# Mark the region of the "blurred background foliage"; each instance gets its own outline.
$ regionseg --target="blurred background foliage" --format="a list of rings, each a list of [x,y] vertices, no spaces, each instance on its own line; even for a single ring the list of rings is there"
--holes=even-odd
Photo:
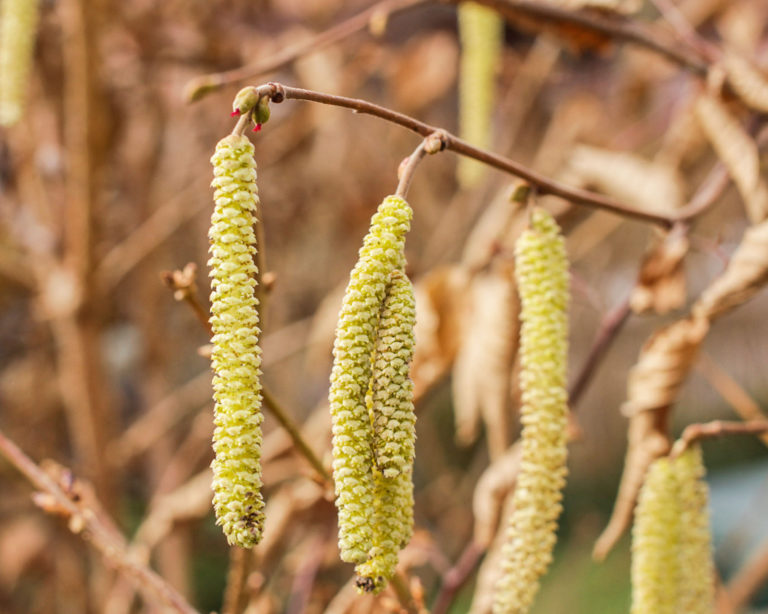
[[[206,330],[162,282],[161,274],[195,262],[199,297],[207,310],[207,229],[211,211],[210,156],[218,139],[231,130],[230,103],[242,83],[232,83],[190,105],[182,95],[189,79],[263,59],[370,6],[358,0],[133,0],[44,0],[24,120],[0,133],[0,428],[34,459],[53,459],[92,484],[105,509],[155,569],[202,611],[221,609],[230,554],[212,516],[205,472],[211,460],[211,402]],[[409,193],[415,215],[407,245],[408,269],[420,293],[421,354],[417,359],[416,537],[401,558],[431,604],[445,573],[473,537],[473,495],[483,470],[513,442],[517,432],[513,347],[487,359],[495,339],[517,337],[514,299],[509,298],[512,244],[523,218],[507,200],[511,178],[490,170],[471,190],[457,187],[455,155],[447,153],[423,161]],[[317,453],[329,462],[327,392],[332,338],[340,297],[372,212],[395,187],[398,164],[419,143],[416,136],[372,117],[303,102],[273,104],[271,121],[255,136],[268,272],[274,275],[263,326],[264,381],[304,429]],[[606,44],[596,49],[508,24],[498,72],[491,148],[571,184],[598,189],[641,208],[668,211],[686,202],[716,159],[689,112],[701,83],[678,67],[636,47]],[[627,612],[629,605],[629,541],[625,538],[603,564],[593,563],[589,553],[613,506],[626,443],[626,419],[620,412],[628,373],[644,340],[661,324],[673,321],[723,267],[747,224],[737,192],[732,187],[695,223],[684,267],[655,298],[672,306],[631,315],[577,405],[578,439],[571,445],[570,472],[556,561],[540,593],[535,612]],[[427,3],[391,16],[383,34],[363,30],[246,83],[273,81],[375,101],[456,132],[459,45],[454,5]],[[392,601],[348,597],[351,568],[337,562],[334,508],[270,415],[265,422],[266,539],[256,551],[245,593],[252,612],[380,611]],[[156,611],[57,518],[43,514],[31,503],[29,486],[6,462],[0,467],[0,611],[13,614]],[[637,283],[639,264],[656,237],[649,225],[547,199],[565,229],[573,268],[571,375],[579,373],[605,315],[627,300]],[[757,437],[707,442],[718,565],[725,580],[768,538],[764,510],[768,489],[765,448]],[[703,347],[710,368],[696,368],[675,409],[673,427],[736,415],[712,383],[713,370],[727,372],[761,407],[767,400],[768,300],[762,295],[716,324]],[[768,67],[768,5],[762,0],[688,0],[674,3],[706,39],[737,48]],[[476,580],[473,573],[449,611],[468,612]],[[642,6],[638,18],[670,31],[650,2]]]

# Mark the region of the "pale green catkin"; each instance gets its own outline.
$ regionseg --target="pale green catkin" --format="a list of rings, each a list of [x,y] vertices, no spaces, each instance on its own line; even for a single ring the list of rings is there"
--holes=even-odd
[[[18,122],[22,115],[29,74],[33,58],[34,46],[39,15],[39,0],[0,0],[0,125],[9,126]]]
[[[215,207],[209,233],[210,242],[211,294],[212,356],[215,417],[213,475],[214,505],[217,521],[222,527],[229,543],[248,548],[260,541],[264,522],[260,460],[261,452],[261,396],[260,377],[261,353],[258,343],[260,332],[255,292],[256,280],[254,223],[258,197],[253,144],[243,135],[229,135],[220,141],[211,160],[214,168]]]
[[[393,478],[405,471],[412,465],[415,451],[415,416],[413,404],[413,384],[410,378],[410,365],[414,350],[415,301],[411,282],[403,272],[394,270],[380,315],[375,348],[372,385],[372,420],[374,428],[374,444],[373,448],[376,465],[385,478]]]
[[[632,563],[631,568],[632,590],[631,614],[677,614],[677,594],[679,579],[678,544],[680,529],[680,511],[678,505],[677,483],[672,465],[668,458],[660,458],[650,466],[638,498],[632,535]]]
[[[487,148],[490,142],[491,130],[491,121],[495,100],[495,77],[501,54],[503,38],[503,21],[493,9],[471,2],[464,2],[458,6],[458,16],[461,51],[459,75],[459,129],[461,137],[477,147]],[[474,184],[482,177],[484,166],[478,162],[462,156],[458,161],[457,174],[460,186],[469,187]]]
[[[537,209],[532,212],[530,228],[522,233],[516,244],[515,253],[516,278],[521,301],[521,333],[520,337],[522,406],[522,461],[514,496],[514,510],[509,521],[507,540],[502,549],[501,576],[495,587],[493,614],[522,614],[529,611],[539,587],[539,582],[552,560],[552,553],[556,540],[557,520],[561,511],[562,490],[565,484],[567,449],[567,404],[566,381],[569,292],[568,262],[562,237],[555,221],[547,211]]]
[[[688,614],[711,614],[715,613],[714,568],[708,510],[708,490],[703,478],[705,473],[699,446],[692,446],[672,461],[665,457],[655,461],[649,469],[638,499],[633,530],[632,559],[632,601],[631,614],[683,613]]]
[[[329,396],[333,437],[333,471],[339,527],[339,547],[342,560],[358,564],[366,562],[373,544],[372,518],[374,514],[373,427],[366,398],[371,387],[372,363],[379,318],[391,272],[404,266],[404,242],[413,212],[406,201],[396,196],[388,196],[382,203],[372,218],[369,232],[365,238],[345,293],[339,317],[334,346],[334,359]]]
[[[358,586],[367,591],[378,593],[395,573],[399,551],[410,541],[413,525],[413,492],[412,473],[415,445],[415,416],[413,404],[413,385],[410,379],[410,367],[414,346],[415,303],[412,285],[403,271],[395,270],[391,274],[380,316],[373,359],[371,390],[369,397],[373,428],[373,446],[375,465],[373,469],[374,505],[372,520],[372,545],[366,562],[357,565]]]

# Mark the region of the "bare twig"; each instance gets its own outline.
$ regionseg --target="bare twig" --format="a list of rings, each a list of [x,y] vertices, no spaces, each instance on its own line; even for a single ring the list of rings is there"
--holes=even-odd
[[[239,614],[241,610],[241,605],[243,601],[243,593],[247,578],[252,557],[251,552],[238,546],[230,547],[229,565],[222,607],[222,614]]]
[[[209,337],[213,337],[213,332],[206,309],[202,305],[198,296],[198,289],[196,283],[197,264],[190,262],[182,270],[166,271],[161,274],[161,278],[166,286],[174,291],[174,298],[178,301],[183,301],[189,305],[196,317],[203,327],[207,330]]]
[[[403,160],[398,171],[398,176],[399,182],[395,194],[401,198],[405,199],[416,169],[419,163],[426,154],[434,154],[444,149],[446,143],[443,131],[437,131],[426,137],[417,147],[412,154]]]
[[[354,16],[316,35],[282,49],[275,55],[260,59],[254,63],[228,71],[210,74],[194,78],[187,83],[184,89],[184,98],[190,102],[198,100],[209,93],[220,90],[223,86],[248,79],[252,79],[269,72],[279,69],[307,53],[316,51],[340,41],[366,28],[372,19],[380,15],[388,16],[426,2],[426,0],[383,0]]]
[[[0,430],[0,453],[37,488],[44,493],[35,500],[44,510],[67,517],[70,530],[87,540],[116,568],[136,582],[146,597],[170,607],[173,611],[185,614],[196,614],[196,612],[176,590],[152,570],[136,561],[129,553],[124,540],[114,529],[104,524],[94,510],[83,506],[82,502],[68,496],[61,486],[46,473],[9,439]]]
[[[445,142],[445,148],[465,156],[472,158],[497,169],[524,179],[536,187],[539,193],[557,196],[577,204],[605,210],[630,218],[666,227],[689,217],[679,214],[663,215],[634,208],[601,194],[568,186],[544,176],[521,164],[505,157],[476,147],[448,132],[443,129],[432,126],[409,116],[365,100],[333,95],[320,92],[287,86],[277,83],[268,83],[254,88],[258,96],[268,95],[275,104],[288,99],[303,100],[347,108],[359,113],[368,114],[404,127],[425,137],[437,132],[441,134]]]
[[[706,353],[701,353],[697,367],[716,391],[726,400],[744,421],[768,420],[768,416],[764,414],[760,407],[741,385],[726,372]],[[764,444],[768,445],[768,434],[763,433],[760,437]]]
[[[707,423],[693,424],[687,426],[680,437],[673,446],[670,455],[673,458],[680,456],[683,452],[695,442],[701,439],[735,434],[742,435],[751,435],[760,434],[768,432],[768,420],[757,420],[745,422],[731,422],[718,420]]]
[[[727,590],[733,610],[739,612],[748,604],[752,596],[763,586],[768,575],[768,542],[766,540],[730,580],[727,586]]]
[[[441,585],[430,614],[446,614],[456,594],[467,581],[478,565],[485,551],[482,545],[473,540],[471,540],[460,555],[456,564],[443,574]]]

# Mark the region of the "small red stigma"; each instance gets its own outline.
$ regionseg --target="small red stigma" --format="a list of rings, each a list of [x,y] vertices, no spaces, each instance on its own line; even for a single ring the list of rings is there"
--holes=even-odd
[[[255,132],[259,132],[262,128],[262,124],[255,124],[255,126],[252,131]]]
[[[232,118],[233,117],[240,116],[241,114],[241,112],[239,108],[237,109],[236,109],[230,114]]]

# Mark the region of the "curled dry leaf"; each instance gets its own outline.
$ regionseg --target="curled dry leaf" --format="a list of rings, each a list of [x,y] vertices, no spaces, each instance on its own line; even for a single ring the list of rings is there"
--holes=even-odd
[[[768,111],[768,81],[761,71],[740,55],[732,52],[726,52],[723,59],[723,67],[726,73],[727,79],[733,90],[750,108],[764,113]]]
[[[709,285],[693,307],[693,313],[711,320],[745,302],[761,289],[768,279],[768,220],[747,229],[740,244],[733,254],[725,271]]]
[[[512,280],[507,273],[501,272],[479,273],[474,277],[470,288],[468,309],[464,313],[463,337],[453,370],[453,392],[456,427],[456,439],[460,444],[469,445],[477,438],[480,418],[484,422],[491,458],[495,459],[502,455],[510,443],[509,407],[510,389],[510,376],[517,348],[517,323],[519,310]]]
[[[728,169],[744,201],[748,216],[753,223],[761,222],[768,214],[768,185],[760,178],[760,165],[758,148],[755,142],[743,128],[739,122],[728,110],[721,100],[705,93],[700,97],[695,106],[695,113],[707,137],[718,156]]]
[[[462,314],[465,309],[467,287],[469,283],[469,275],[463,267],[454,266],[435,269],[415,284],[414,291],[416,300],[415,351],[411,369],[411,377],[414,383],[414,395],[417,399],[450,368],[459,349],[460,330],[463,322]]]
[[[484,470],[475,487],[473,497],[474,529],[474,541],[486,548],[490,545],[498,531],[503,506],[508,494],[512,491],[515,485],[521,459],[521,447],[516,443]]]
[[[689,241],[682,232],[673,231],[663,236],[644,258],[637,283],[630,296],[630,306],[635,313],[653,312],[659,314],[663,314],[680,307],[684,304],[686,296],[686,287],[683,266],[683,261],[689,247]]]
[[[591,184],[608,194],[646,211],[661,211],[668,212],[681,206],[684,201],[682,182],[676,170],[667,164],[646,160],[635,154],[613,151],[582,145],[574,148],[569,163],[570,169],[586,184]]]

